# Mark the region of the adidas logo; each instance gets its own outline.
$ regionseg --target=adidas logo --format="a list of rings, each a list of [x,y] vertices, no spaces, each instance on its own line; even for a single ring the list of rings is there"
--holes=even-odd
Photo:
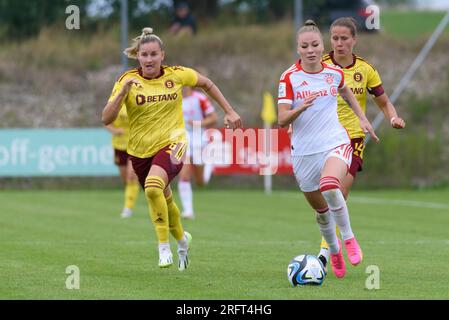
[[[309,85],[308,84],[305,80],[300,84],[300,87],[305,86]]]
[[[156,222],[157,223],[161,223],[165,221],[161,218],[157,218],[159,219],[156,219],[155,223]]]

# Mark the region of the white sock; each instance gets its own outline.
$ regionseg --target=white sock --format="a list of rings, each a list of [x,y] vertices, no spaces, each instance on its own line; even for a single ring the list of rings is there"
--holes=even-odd
[[[214,166],[212,163],[206,163],[204,166],[203,177],[204,183],[207,184],[208,184],[211,178],[213,172]]]
[[[192,189],[190,181],[182,181],[180,180],[178,184],[178,189],[180,196],[182,208],[182,212],[193,213],[193,198]]]
[[[324,213],[316,213],[317,222],[319,226],[320,231],[322,235],[328,244],[331,253],[335,254],[339,252],[339,248],[334,219],[333,219],[328,210]]]
[[[169,242],[165,243],[159,243],[158,247],[160,254],[163,251],[171,251],[170,244]]]
[[[346,202],[342,193],[339,189],[332,189],[321,192],[329,207],[329,211],[339,228],[343,241],[354,237],[354,235],[350,224],[350,220]]]
[[[320,248],[320,251],[318,255],[319,256],[321,255],[322,256],[327,260],[325,261],[329,261],[330,255],[330,250],[327,248],[322,248],[324,247]]]
[[[182,239],[178,241],[178,249],[180,249],[187,250],[188,246],[188,242],[187,238],[184,233],[184,235]]]

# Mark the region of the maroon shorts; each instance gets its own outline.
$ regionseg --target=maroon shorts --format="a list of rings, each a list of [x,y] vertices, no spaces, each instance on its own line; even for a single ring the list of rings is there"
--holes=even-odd
[[[181,170],[183,165],[185,154],[186,145],[182,143],[178,143],[176,144],[172,144],[161,149],[153,156],[149,158],[140,158],[129,155],[130,159],[135,172],[138,178],[139,182],[144,190],[145,182],[152,165],[156,165],[162,167],[166,172],[168,176],[168,183],[170,183],[178,174]]]
[[[127,165],[127,161],[129,156],[126,151],[115,149],[114,150],[114,163],[118,166],[125,166]]]
[[[355,179],[357,172],[362,171],[363,159],[362,159],[365,146],[363,138],[353,138],[355,139],[351,139],[351,145],[353,149],[352,160],[351,165],[349,169],[349,172]]]

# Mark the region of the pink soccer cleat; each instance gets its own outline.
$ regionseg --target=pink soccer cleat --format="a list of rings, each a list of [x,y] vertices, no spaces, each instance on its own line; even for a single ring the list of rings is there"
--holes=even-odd
[[[354,237],[344,241],[345,246],[348,258],[351,264],[354,266],[358,265],[362,260],[363,258],[363,254],[361,249],[355,237]]]
[[[339,252],[336,254],[330,254],[330,257],[332,269],[333,272],[337,278],[342,278],[345,276],[346,270],[345,262],[343,257],[342,250],[342,244],[340,239],[338,239],[339,245]]]

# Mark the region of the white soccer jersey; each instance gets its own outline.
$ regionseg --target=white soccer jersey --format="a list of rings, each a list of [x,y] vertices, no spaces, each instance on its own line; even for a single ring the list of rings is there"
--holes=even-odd
[[[200,121],[204,119],[207,115],[215,111],[215,110],[209,99],[203,94],[197,91],[193,91],[191,95],[186,97],[183,97],[182,106],[186,130],[188,134],[189,141],[191,146],[198,145],[202,145],[205,143],[205,139],[201,138],[199,142],[193,135],[193,125],[189,124],[189,120],[194,121]]]
[[[300,114],[296,120],[292,123],[293,129],[291,140],[292,150],[292,156],[300,156],[313,154],[326,151],[334,148],[340,145],[350,143],[349,137],[346,131],[339,122],[337,112],[337,98],[338,90],[344,87],[344,75],[343,71],[333,66],[322,63],[322,71],[315,73],[307,73],[301,67],[300,60],[298,62],[285,71],[281,77],[279,87],[278,104],[288,104],[292,105],[292,109],[299,107],[303,102],[306,97],[315,92],[319,94],[311,106]]]

